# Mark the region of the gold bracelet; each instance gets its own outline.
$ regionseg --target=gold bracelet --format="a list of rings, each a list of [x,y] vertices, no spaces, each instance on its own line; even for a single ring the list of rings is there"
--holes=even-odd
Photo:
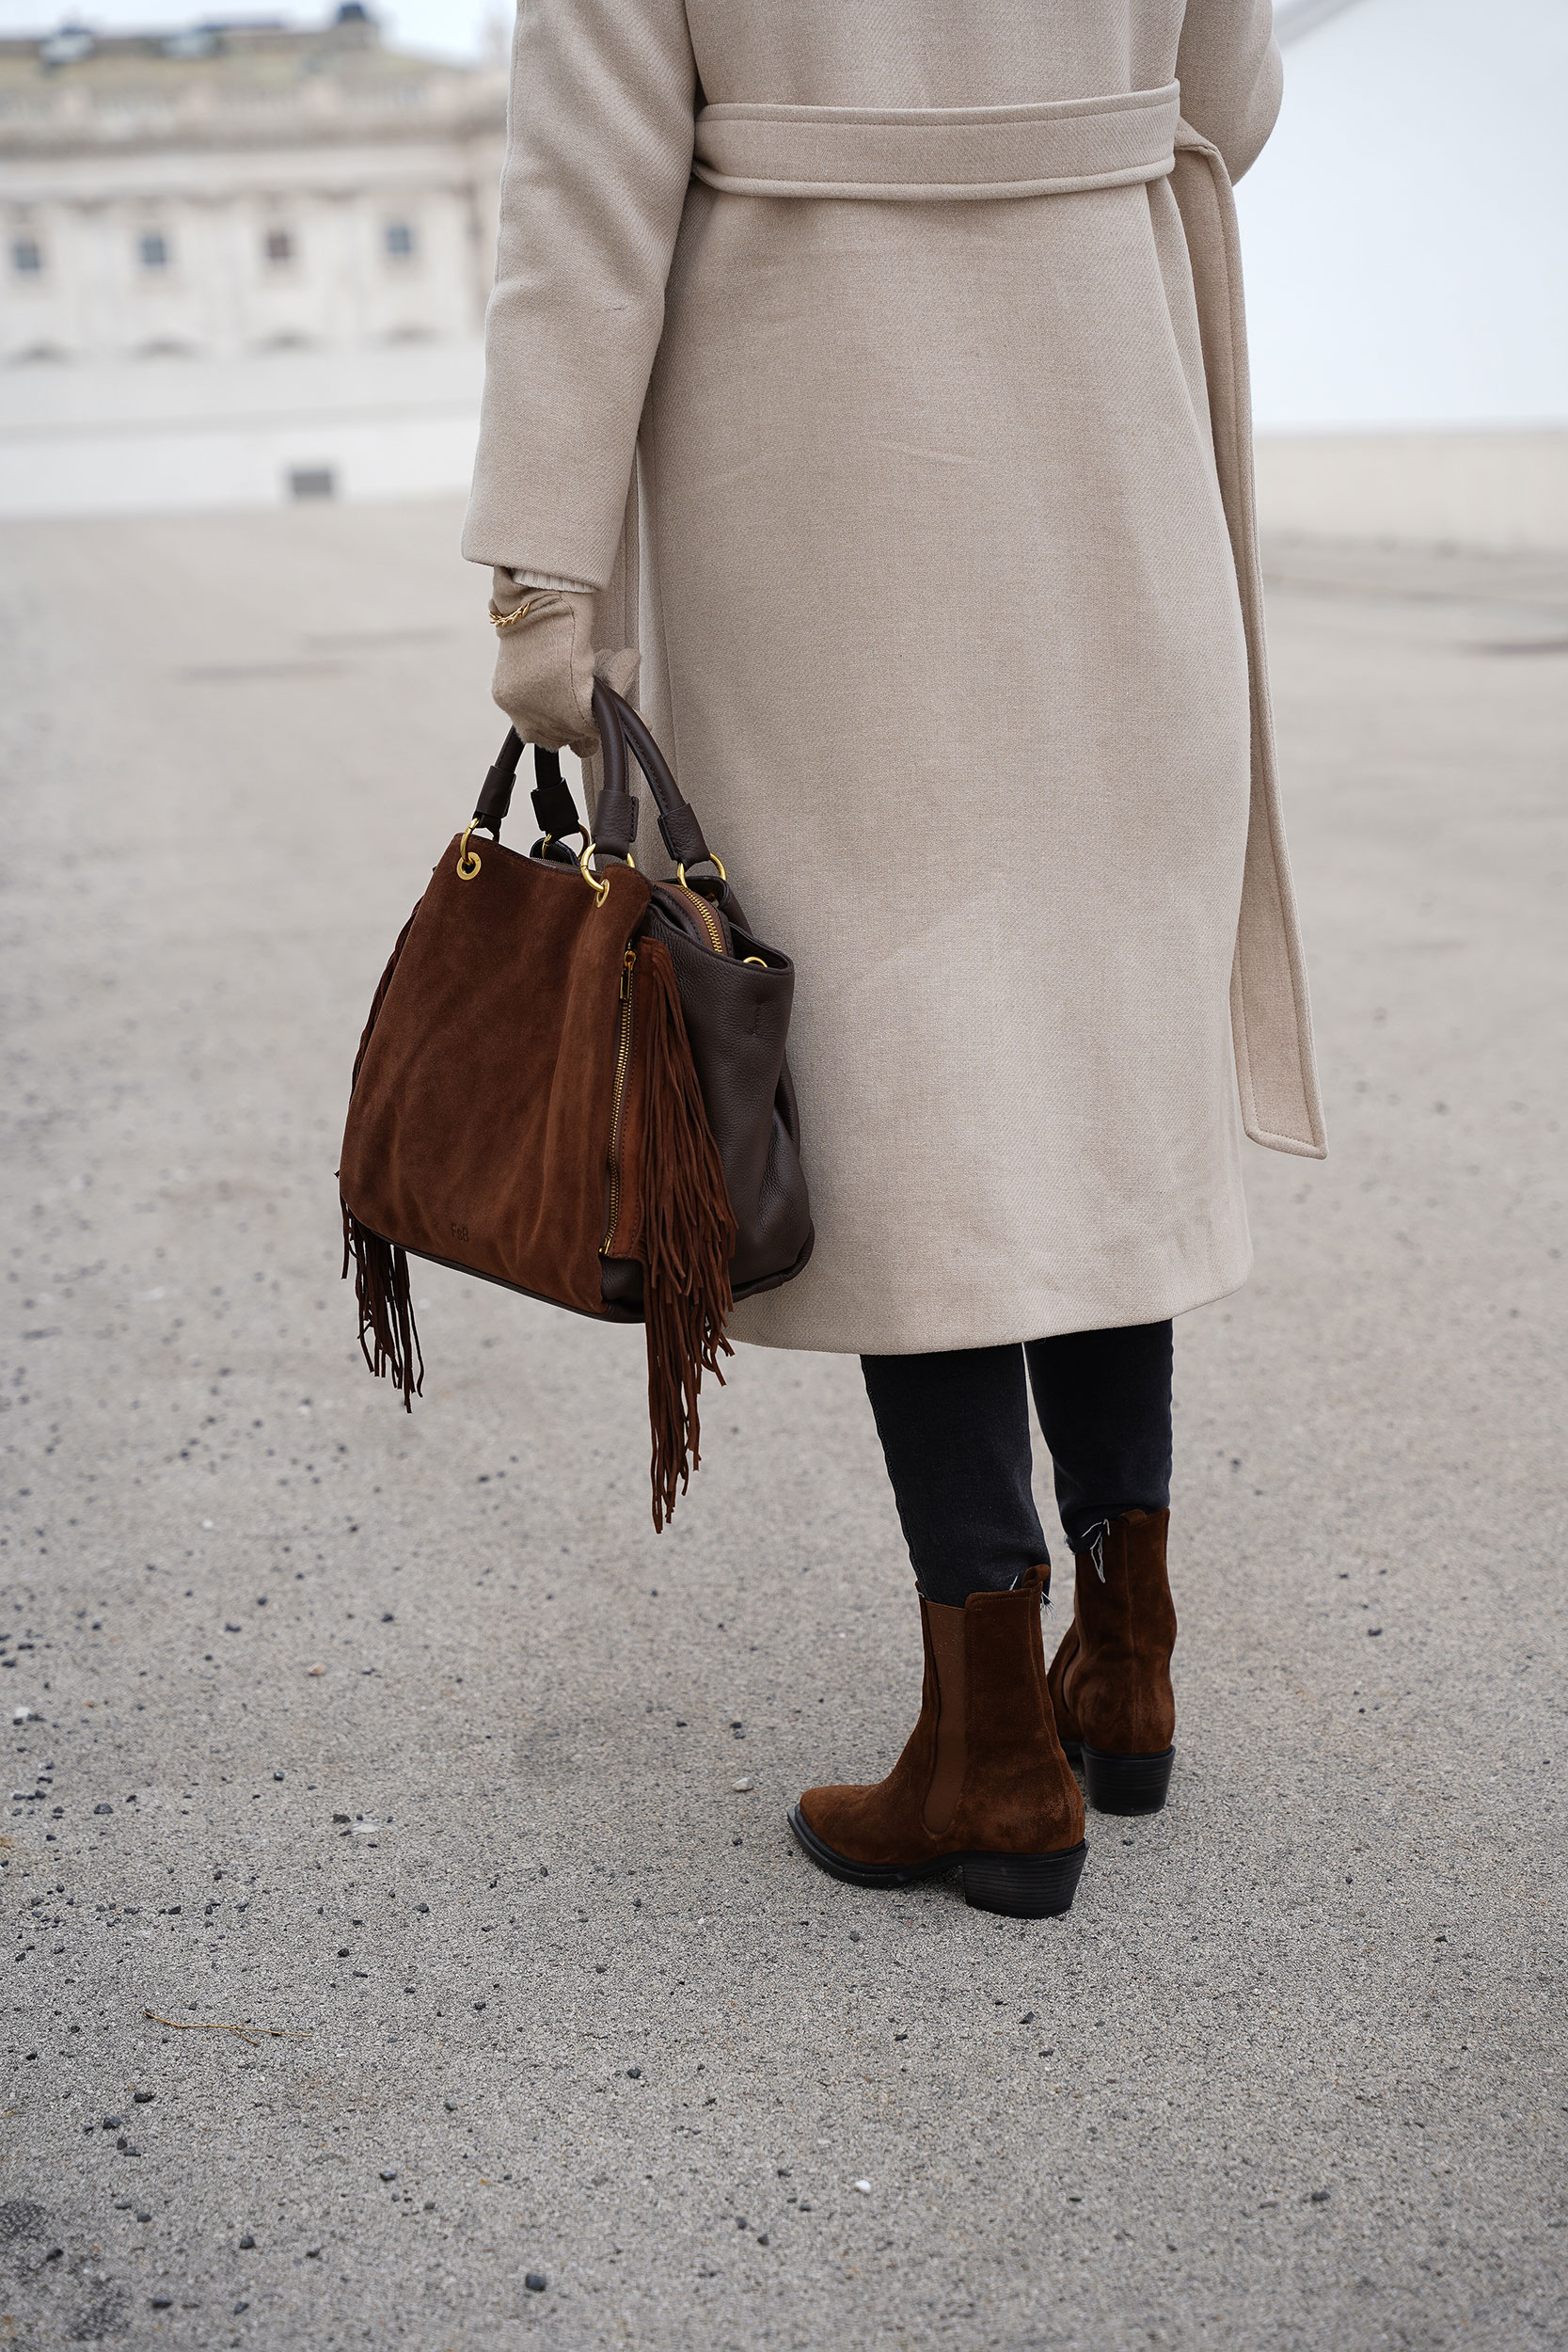
[[[500,612],[492,597],[488,609],[488,617],[498,631],[504,631],[521,621],[540,599],[541,596],[550,592],[538,592],[524,600],[519,606],[509,612]]]

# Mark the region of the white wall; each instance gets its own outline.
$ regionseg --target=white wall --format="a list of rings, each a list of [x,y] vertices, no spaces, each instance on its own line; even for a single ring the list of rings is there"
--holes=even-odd
[[[483,348],[477,338],[460,343],[346,353],[284,353],[236,359],[192,358],[32,366],[0,372],[0,516],[183,511],[279,504],[288,499],[294,469],[327,469],[337,497],[355,500],[467,491],[471,474],[483,371]]]
[[[1318,433],[1310,436],[1259,435],[1257,443],[1258,516],[1264,532],[1313,537],[1455,547],[1500,551],[1568,549],[1568,431],[1514,427],[1492,430]]]
[[[1261,431],[1568,421],[1568,0],[1358,0],[1286,47],[1286,100],[1275,136],[1237,193],[1245,254],[1256,419]]]

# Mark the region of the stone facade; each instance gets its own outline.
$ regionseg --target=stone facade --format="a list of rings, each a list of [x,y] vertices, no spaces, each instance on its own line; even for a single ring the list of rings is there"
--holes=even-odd
[[[359,350],[470,339],[479,333],[493,269],[497,189],[504,144],[505,72],[439,65],[387,49],[365,11],[350,7],[323,31],[238,27],[158,36],[0,41],[0,364],[239,356],[282,350]]]

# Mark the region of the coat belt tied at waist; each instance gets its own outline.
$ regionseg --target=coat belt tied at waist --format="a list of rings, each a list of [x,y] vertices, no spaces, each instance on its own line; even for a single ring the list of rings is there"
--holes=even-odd
[[[694,173],[717,191],[752,195],[904,201],[992,200],[1133,184],[1172,173],[1180,106],[1180,87],[1174,83],[1157,90],[1025,105],[898,110],[736,103],[706,105],[697,116]]]
[[[1256,1142],[1289,1152],[1322,1159],[1327,1151],[1313,1052],[1306,974],[1283,828],[1268,686],[1254,497],[1251,419],[1239,235],[1229,178],[1218,151],[1180,119],[1179,84],[1157,89],[1014,106],[894,109],[726,103],[705,106],[697,117],[693,176],[718,194],[764,199],[935,203],[1022,199],[1114,190],[1170,176],[1186,238],[1199,320],[1216,472],[1233,552],[1248,653],[1251,711],[1251,800],[1229,1005],[1243,1126]]]

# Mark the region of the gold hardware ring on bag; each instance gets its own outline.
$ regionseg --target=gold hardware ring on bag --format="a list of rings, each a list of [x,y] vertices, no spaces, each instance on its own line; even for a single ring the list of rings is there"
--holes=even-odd
[[[597,844],[584,833],[585,846],[578,860],[578,870],[594,894],[597,906],[602,908],[609,898],[610,888],[609,882],[596,876],[591,869],[590,862],[596,853]],[[482,862],[478,854],[469,849],[469,840],[478,820],[474,819],[464,829],[456,868],[458,878],[466,882],[473,880],[481,871]],[[552,836],[545,835],[540,849],[547,849]],[[635,870],[635,860],[628,854],[625,863]]]
[[[596,843],[590,837],[578,859],[578,869],[584,880],[594,894],[597,906],[602,909],[610,896],[610,886],[607,880],[596,877],[591,869],[590,862],[596,852]]]

